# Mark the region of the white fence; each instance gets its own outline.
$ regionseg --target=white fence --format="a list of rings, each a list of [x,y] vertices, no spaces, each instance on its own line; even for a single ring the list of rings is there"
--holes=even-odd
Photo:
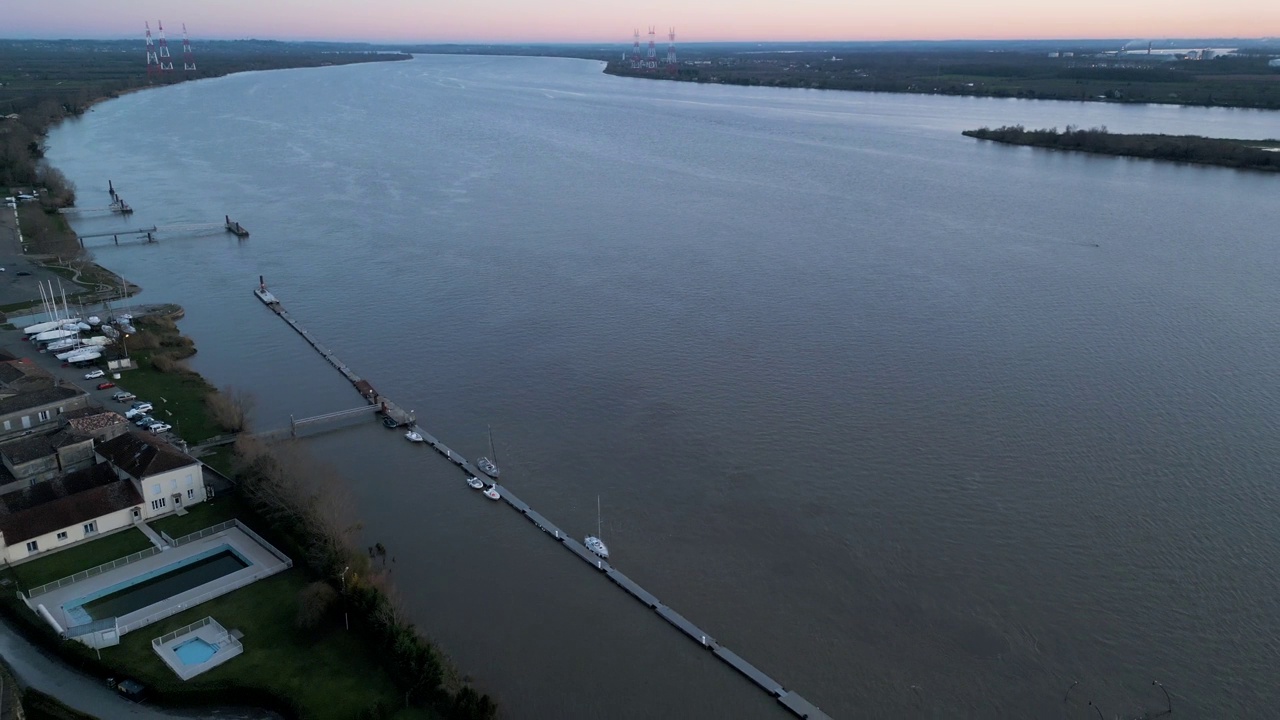
[[[47,584],[39,586],[28,591],[27,597],[32,598],[56,589],[141,560],[159,553],[162,549],[155,547],[151,547],[147,549],[75,574]]]
[[[215,622],[211,616],[195,622],[152,640],[153,647],[158,647],[181,636],[188,634],[208,625]],[[219,632],[225,632],[225,629],[219,625]]]

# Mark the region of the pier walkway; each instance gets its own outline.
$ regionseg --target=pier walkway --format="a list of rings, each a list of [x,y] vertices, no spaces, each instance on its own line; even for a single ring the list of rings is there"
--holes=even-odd
[[[830,720],[829,716],[795,692],[788,691],[778,682],[743,658],[722,645],[713,637],[639,585],[532,508],[509,489],[494,483],[494,487],[499,491],[502,501],[528,519],[539,529],[553,538],[574,555],[594,568],[625,591],[650,608],[670,624],[771,695],[784,707],[798,717],[814,720]],[[370,404],[423,437],[424,442],[470,476],[486,478],[472,463],[416,423],[412,415],[377,393],[368,382],[358,376],[284,310],[277,298],[266,290],[265,284],[260,280],[260,288],[254,291],[255,295],[295,330],[332,365],[344,375]],[[320,419],[354,413],[349,410],[316,417]]]

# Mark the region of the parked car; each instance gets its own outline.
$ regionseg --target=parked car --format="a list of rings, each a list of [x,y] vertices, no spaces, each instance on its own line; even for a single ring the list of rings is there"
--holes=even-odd
[[[133,409],[142,411],[143,412],[147,412],[151,411],[155,408],[152,403],[145,401],[141,401],[139,402],[135,402],[132,406]]]
[[[85,379],[94,379],[103,377],[107,374],[101,369],[95,369],[83,375]]]
[[[152,425],[162,422],[146,415],[144,415],[135,419],[135,425],[142,428],[148,428]]]
[[[125,413],[125,417],[128,419],[135,419],[144,416],[147,411],[140,409],[136,408],[132,408]]]
[[[113,688],[126,698],[132,701],[137,702],[141,701],[147,694],[147,688],[137,681],[129,678],[125,678],[118,680],[114,678],[108,678],[107,682],[109,687]]]
[[[113,399],[122,402],[136,399],[136,395],[127,391],[121,390],[112,395]]]
[[[148,428],[153,434],[158,434],[169,431],[173,428],[170,424],[163,422],[159,422],[159,423],[152,425]]]
[[[101,383],[97,385],[97,390],[104,390],[112,388],[116,386],[114,382],[107,381]]]

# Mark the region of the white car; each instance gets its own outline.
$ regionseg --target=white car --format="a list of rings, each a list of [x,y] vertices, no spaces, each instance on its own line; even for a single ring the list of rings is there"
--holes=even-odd
[[[149,431],[154,434],[159,434],[171,430],[172,426],[168,423],[160,422],[150,426]]]
[[[100,378],[105,376],[107,374],[101,369],[95,369],[83,375],[85,379],[88,380]]]
[[[147,411],[137,408],[132,408],[125,413],[125,417],[128,419],[135,419],[141,417],[145,415]]]
[[[139,401],[141,402],[136,402],[132,405],[132,409],[137,410],[143,413],[151,411],[155,408],[152,403],[144,401]]]

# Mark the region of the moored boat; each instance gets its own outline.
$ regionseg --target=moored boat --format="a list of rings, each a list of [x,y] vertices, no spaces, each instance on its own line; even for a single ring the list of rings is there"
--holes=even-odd
[[[467,479],[467,483],[471,488],[479,490],[485,487],[483,482],[474,476],[469,476]]]
[[[420,433],[413,431],[409,431],[405,433],[405,439],[411,442],[418,443],[424,442],[424,437]]]
[[[492,484],[482,492],[487,497],[492,500],[499,500],[501,496],[499,492],[496,487],[496,484]]]
[[[608,559],[609,555],[609,550],[601,537],[600,500],[598,495],[597,502],[597,534],[594,536],[587,536],[584,541],[585,547],[592,552],[602,558]]]

